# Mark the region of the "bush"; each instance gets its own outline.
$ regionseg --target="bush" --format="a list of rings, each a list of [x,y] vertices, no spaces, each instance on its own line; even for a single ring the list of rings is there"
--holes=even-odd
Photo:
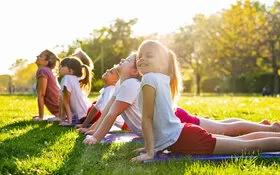
[[[91,91],[95,92],[99,92],[103,87],[104,85],[102,80],[101,79],[97,79],[99,80],[93,81],[92,86],[92,90]]]

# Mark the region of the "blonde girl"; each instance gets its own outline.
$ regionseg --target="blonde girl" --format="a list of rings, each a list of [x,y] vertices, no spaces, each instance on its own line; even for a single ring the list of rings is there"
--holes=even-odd
[[[62,77],[61,84],[61,104],[62,106],[61,111],[60,118],[64,120],[59,123],[63,126],[73,126],[79,123],[82,118],[86,117],[87,111],[91,104],[87,98],[85,94],[88,94],[91,88],[92,75],[89,68],[81,62],[78,58],[74,57],[65,57],[61,62],[59,75]],[[83,73],[82,69],[85,68],[85,77],[81,80]],[[65,121],[64,119],[66,113],[67,118]]]
[[[137,151],[144,151],[145,153],[133,158],[132,161],[139,162],[146,160],[152,159],[157,151],[168,150],[175,153],[196,154],[238,154],[256,151],[280,151],[280,133],[268,132],[257,132],[237,137],[231,137],[219,135],[212,135],[202,128],[200,126],[188,123],[181,123],[180,121],[175,115],[173,111],[173,102],[179,94],[180,74],[177,63],[175,54],[159,42],[148,40],[142,43],[138,49],[139,55],[137,59],[137,65],[139,73],[143,75],[140,88],[141,88],[141,92],[139,96],[139,107],[142,113],[142,131],[145,141],[144,148],[137,149]]]

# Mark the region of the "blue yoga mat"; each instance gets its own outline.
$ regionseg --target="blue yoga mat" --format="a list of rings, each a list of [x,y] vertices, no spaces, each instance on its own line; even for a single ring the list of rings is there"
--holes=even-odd
[[[168,161],[172,159],[176,159],[178,160],[186,158],[188,158],[193,161],[222,161],[236,159],[260,158],[266,158],[264,159],[275,158],[280,158],[280,152],[263,152],[263,153],[252,155],[191,155],[181,154],[163,153],[159,153],[151,160],[144,161],[144,163],[149,163],[157,161],[158,162]],[[101,143],[116,143],[135,142],[139,142],[144,143],[144,141],[143,137],[140,137],[135,134],[131,133],[108,133],[101,141]]]
[[[263,152],[263,153],[252,155],[194,155],[178,154],[164,153],[160,153],[155,156],[153,160],[148,160],[143,162],[145,163],[149,163],[157,161],[157,162],[168,161],[172,159],[181,159],[188,158],[193,161],[222,161],[236,159],[236,158],[239,159],[258,158],[266,158],[264,159],[273,158],[280,158],[280,152]]]

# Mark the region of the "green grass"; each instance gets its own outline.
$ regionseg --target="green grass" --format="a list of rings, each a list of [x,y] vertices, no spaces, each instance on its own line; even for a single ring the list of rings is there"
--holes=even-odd
[[[139,143],[109,144],[83,145],[82,140],[86,137],[77,133],[75,129],[71,128],[64,128],[60,127],[56,124],[50,124],[46,122],[35,122],[31,121],[33,114],[37,114],[37,104],[35,96],[29,95],[0,95],[0,174],[105,174],[208,174],[279,174],[280,170],[279,159],[244,159],[240,160],[236,159],[224,162],[207,162],[191,161],[187,159],[167,162],[144,164],[131,163],[130,159],[138,154],[132,150],[143,145]],[[219,119],[230,117],[238,117],[254,121],[259,121],[265,118],[274,121],[279,121],[280,113],[280,98],[265,98],[257,96],[240,96],[236,97],[230,96],[216,96],[198,97],[182,96],[179,104],[191,113],[201,116],[208,116],[212,118]],[[96,94],[91,96],[92,100],[96,98]]]

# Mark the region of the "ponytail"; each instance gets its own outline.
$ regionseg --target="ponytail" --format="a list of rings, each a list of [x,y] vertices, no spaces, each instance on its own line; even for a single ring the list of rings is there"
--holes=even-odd
[[[84,64],[82,66],[82,73],[84,69],[85,71],[85,75],[82,76],[82,80],[81,78],[80,81],[79,81],[81,89],[87,93],[88,94],[89,94],[91,90],[91,86],[92,82],[93,74],[90,67]]]
[[[169,67],[168,71],[170,76],[170,86],[172,98],[173,104],[175,107],[179,99],[180,93],[180,92],[182,89],[182,80],[180,71],[179,66],[177,60],[177,58],[174,52],[170,50],[168,50],[168,55]]]

